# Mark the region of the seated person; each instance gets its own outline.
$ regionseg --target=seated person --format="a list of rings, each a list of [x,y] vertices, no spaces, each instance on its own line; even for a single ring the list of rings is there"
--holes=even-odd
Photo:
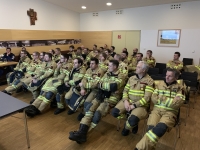
[[[155,89],[152,95],[151,99],[154,104],[154,106],[147,123],[148,127],[148,131],[147,132],[144,136],[139,142],[136,146],[136,150],[150,150],[155,149],[157,143],[161,137],[175,125],[177,118],[178,112],[182,104],[184,103],[185,99],[185,91],[182,85],[177,82],[179,75],[180,74],[178,70],[174,69],[168,68],[166,73],[166,77],[164,81],[161,81],[155,85]]]
[[[106,59],[107,57],[106,53],[102,52],[101,54],[100,52],[99,59],[99,66],[105,74],[105,71],[106,73],[108,69],[108,65],[109,61]]]
[[[63,84],[65,76],[69,76],[70,72],[72,68],[72,64],[71,63],[67,63],[67,57],[61,54],[59,62],[58,61],[57,66],[54,72],[54,73],[53,77],[49,78],[43,86],[41,90],[40,94],[37,98],[32,104],[32,105],[27,108],[26,111],[25,111],[28,116],[33,117],[38,114],[43,112],[47,109],[56,93],[57,93],[57,87]]]
[[[131,60],[133,61],[128,65],[128,71],[131,72],[135,72],[137,65],[139,61],[142,61],[143,55],[142,53],[137,53],[135,58]]]
[[[9,61],[14,61],[15,57],[16,56],[12,53],[11,52],[11,48],[9,47],[6,48],[6,54],[5,52],[1,58],[2,61],[6,61],[4,60]]]
[[[183,61],[182,63],[179,59],[180,57],[180,53],[179,52],[175,52],[174,55],[174,59],[170,61],[168,61],[167,65],[167,69],[168,68],[176,69],[181,72],[183,68]]]
[[[13,82],[8,87],[7,86],[3,92],[7,93],[7,94],[11,95],[11,93],[17,90],[19,92],[20,92],[24,81],[25,81],[27,77],[31,77],[32,73],[33,74],[37,67],[40,63],[39,56],[39,52],[34,52],[32,56],[33,56],[33,60],[31,60],[30,64],[27,64],[26,68],[22,69],[24,71],[22,72],[18,72],[15,76],[15,78]],[[23,54],[21,55],[22,57],[20,58],[23,58]]]
[[[78,131],[70,132],[69,139],[78,143],[81,143],[86,142],[87,138],[87,134],[89,130],[95,127],[100,122],[101,118],[107,115],[110,109],[110,107],[114,107],[120,99],[122,94],[122,90],[124,87],[124,75],[118,71],[119,63],[117,60],[110,60],[109,64],[109,68],[108,72],[104,74],[104,75],[101,79],[98,86],[99,87],[97,95],[94,98],[91,103],[86,106],[85,111],[86,109],[85,115],[82,119],[80,123],[80,126]]]
[[[83,78],[79,84],[79,87],[80,89],[77,88],[73,90],[71,87],[71,90],[65,95],[65,99],[67,104],[69,108],[68,115],[75,113],[74,109],[74,105],[77,100],[81,98],[83,97],[81,96],[86,96],[86,101],[85,99],[84,107],[90,103],[94,98],[97,92],[98,84],[100,79],[103,75],[103,72],[98,65],[99,65],[99,60],[96,58],[91,58],[90,65],[90,67],[86,72]],[[76,98],[73,97],[73,93],[76,93]],[[80,118],[82,115],[84,114],[80,114]]]
[[[143,61],[146,61],[148,64],[150,68],[154,68],[156,63],[156,61],[154,57],[152,57],[152,51],[151,50],[147,50],[146,57],[143,58]]]
[[[124,89],[122,99],[113,109],[111,113],[114,117],[120,119],[127,115],[126,114],[126,113],[130,113],[130,114],[124,126],[124,130],[123,128],[122,133],[123,136],[127,136],[129,133],[132,129],[132,133],[136,134],[138,130],[138,125],[139,121],[146,118],[148,114],[148,109],[150,106],[150,102],[151,96],[154,90],[153,85],[154,83],[152,78],[147,74],[149,67],[147,63],[143,61],[140,61],[137,65],[136,71],[136,75],[129,78],[129,79]]]
[[[21,56],[19,61],[17,65],[14,69],[14,72],[11,72],[6,75],[8,85],[12,85],[11,84],[14,80],[15,79],[15,75],[18,73],[20,73],[20,77],[21,75],[24,76],[23,73],[24,72],[26,71],[26,68],[31,61],[31,60],[27,55],[27,51],[23,50],[21,50],[20,55]]]
[[[57,87],[56,102],[57,100],[57,108],[54,112],[55,116],[56,115],[64,111],[65,111],[65,107],[66,103],[65,104],[64,96],[66,93],[67,92],[71,90],[71,91],[77,86],[78,86],[84,76],[84,75],[86,71],[85,66],[83,64],[83,60],[80,58],[75,58],[73,61],[74,65],[70,73],[71,74],[66,75],[64,79],[64,83],[61,85]]]
[[[111,51],[109,49],[105,49],[104,52],[106,53],[107,57],[106,59],[108,60],[112,60],[113,58],[111,55]]]
[[[53,75],[56,68],[56,64],[52,59],[52,54],[50,53],[45,53],[45,54],[44,58],[45,62],[43,62],[39,65],[38,66],[34,72],[35,73],[30,76],[32,77],[25,78],[23,82],[23,86],[28,90],[32,92],[33,98],[32,102],[33,101],[39,96],[40,91],[40,87],[44,84],[47,79]]]

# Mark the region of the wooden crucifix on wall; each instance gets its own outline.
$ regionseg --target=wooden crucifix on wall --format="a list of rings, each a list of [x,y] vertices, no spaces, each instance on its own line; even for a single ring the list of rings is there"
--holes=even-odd
[[[37,12],[33,11],[35,10],[30,8],[27,12],[27,14],[30,18],[30,23],[31,25],[35,25],[35,21],[37,20]]]

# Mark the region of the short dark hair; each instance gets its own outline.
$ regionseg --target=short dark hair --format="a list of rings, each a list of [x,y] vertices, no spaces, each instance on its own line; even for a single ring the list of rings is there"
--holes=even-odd
[[[116,66],[117,69],[119,66],[119,62],[116,60],[113,59],[109,61],[111,63]]]
[[[143,57],[143,54],[141,53],[136,53],[138,54],[142,55],[140,56]]]
[[[126,56],[128,56],[128,52],[126,51],[121,52],[126,54]]]
[[[99,48],[103,49],[105,48],[101,47]]]
[[[177,54],[180,58],[180,52],[176,52],[173,54]]]
[[[77,50],[82,50],[82,48],[80,47],[78,47]]]
[[[106,49],[103,51],[108,51],[108,53],[111,53],[110,49]]]
[[[167,68],[167,71],[173,72],[176,78],[178,79],[180,75],[180,72],[176,69],[171,68]]]
[[[95,46],[97,49],[97,45],[96,44],[92,45]]]
[[[60,52],[61,52],[61,49],[59,48],[55,48]]]
[[[152,54],[153,53],[152,50],[147,50],[147,52],[150,52]]]
[[[21,52],[25,53],[23,54],[27,54],[29,53],[25,50],[21,50]]]
[[[8,48],[11,52],[11,49],[12,48],[8,47],[5,49],[8,50]]]
[[[97,58],[93,57],[94,58],[91,58],[90,62],[93,61],[95,61],[95,64],[99,64],[99,60]]]
[[[68,47],[74,49],[74,45],[71,45]]]
[[[41,52],[43,55],[43,57],[46,53],[47,52]]]
[[[46,53],[44,54],[49,56],[49,59],[50,57],[52,61],[52,54],[50,53]]]
[[[106,59],[107,58],[107,54],[105,52],[101,52],[103,53],[99,53]]]
[[[115,47],[113,46],[111,46],[114,51],[115,49]]]
[[[73,60],[78,60],[78,64],[84,65],[83,64],[83,60],[80,58],[76,58]]]
[[[54,55],[55,53],[55,52],[52,48],[51,50]],[[45,54],[44,53],[44,55],[45,55]]]
[[[41,54],[38,52],[32,52],[34,53],[38,56]]]

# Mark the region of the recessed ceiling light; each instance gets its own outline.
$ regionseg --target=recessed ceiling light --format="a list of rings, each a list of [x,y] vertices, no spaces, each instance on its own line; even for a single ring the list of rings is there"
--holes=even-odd
[[[111,6],[113,4],[109,2],[105,4],[108,6]]]
[[[86,6],[82,6],[82,9],[86,9]]]

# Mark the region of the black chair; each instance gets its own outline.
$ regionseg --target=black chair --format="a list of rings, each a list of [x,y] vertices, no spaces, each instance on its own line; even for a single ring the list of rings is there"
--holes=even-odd
[[[196,104],[196,96],[198,89],[198,83],[199,85],[198,80],[198,74],[197,72],[191,73],[193,72],[182,72],[181,76],[181,80],[182,78],[187,88],[189,89],[189,95],[190,93],[190,92],[194,92],[194,101]],[[194,104],[193,107],[194,109]]]
[[[151,75],[151,78],[154,80],[164,80],[165,78],[161,76],[155,75]]]
[[[155,68],[159,68],[159,74],[162,74],[164,69],[166,69],[166,64],[164,63],[156,63],[156,64]]]
[[[159,74],[159,68],[149,68],[149,69],[147,73],[151,76],[151,75],[155,75]]]
[[[183,66],[190,65],[194,64],[193,63],[193,59],[191,58],[183,58]]]

